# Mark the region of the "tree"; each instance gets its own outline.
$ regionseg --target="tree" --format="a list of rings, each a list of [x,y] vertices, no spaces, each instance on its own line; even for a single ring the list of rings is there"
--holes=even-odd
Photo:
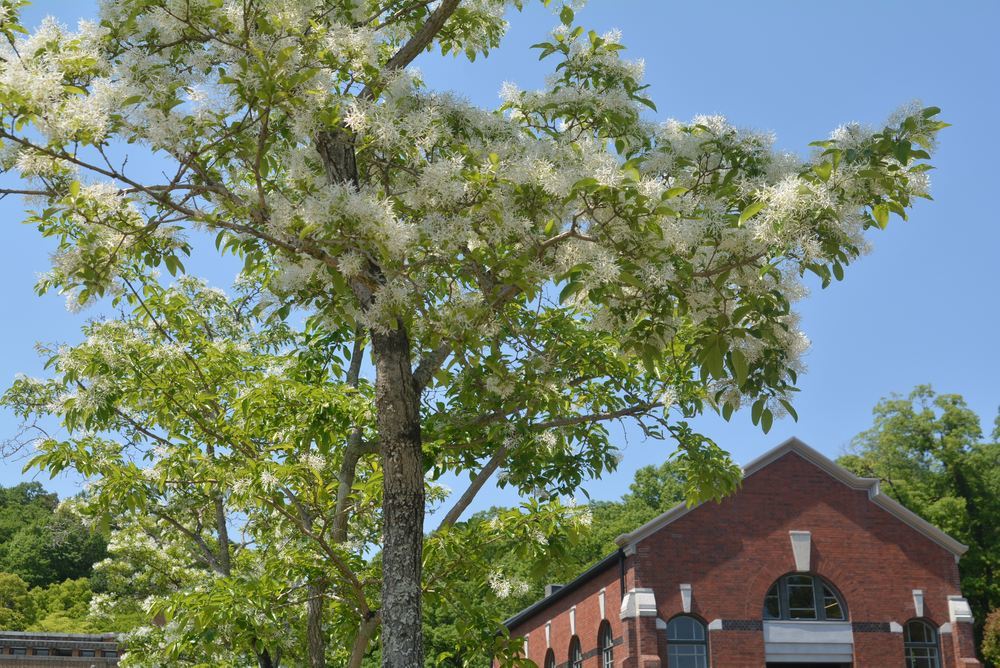
[[[996,609],[989,614],[984,625],[984,638],[982,646],[983,658],[995,665],[1000,664],[1000,609]]]
[[[497,533],[497,527],[504,525],[503,517],[512,509],[494,508],[474,515],[457,526],[475,535],[489,535],[492,540],[478,546],[475,559],[482,562],[481,575],[449,579],[447,592],[427,600],[424,622],[428,666],[462,667],[488,665],[496,650],[494,642],[503,620],[541,599],[546,585],[569,582],[601,559],[618,550],[614,539],[684,501],[684,481],[675,462],[668,461],[659,466],[647,466],[638,470],[627,494],[620,501],[595,501],[578,508],[579,522],[568,531],[557,535],[547,535],[534,528],[524,534]],[[470,611],[469,600],[478,602],[478,610]],[[529,552],[524,549],[525,544],[534,547]]]
[[[935,394],[930,386],[917,386],[907,397],[895,395],[881,400],[875,408],[872,428],[858,435],[852,442],[851,452],[837,461],[857,474],[879,478],[885,492],[932,523],[969,545],[969,549],[959,563],[963,590],[975,614],[977,638],[981,638],[987,613],[1000,606],[1000,532],[994,519],[1000,515],[1000,442],[984,442],[979,418],[959,394]]]
[[[30,586],[44,586],[70,579],[89,576],[93,564],[104,557],[106,540],[100,532],[89,529],[74,515],[59,506],[56,494],[46,492],[39,483],[23,483],[10,488],[0,488],[0,571],[19,575]]]
[[[181,271],[190,229],[213,232],[219,248],[245,259],[244,278],[273,292],[276,314],[308,312],[312,327],[331,339],[330,355],[370,355],[374,407],[370,453],[352,436],[339,473],[338,498],[350,499],[355,465],[374,459],[381,474],[381,604],[358,628],[381,620],[383,666],[411,668],[422,663],[421,606],[426,480],[450,471],[468,475],[470,483],[433,533],[442,542],[477,492],[496,471],[523,493],[571,494],[584,478],[600,474],[616,463],[606,422],[634,419],[651,435],[675,437],[691,500],[721,495],[738,485],[738,469],[711,440],[693,432],[683,419],[714,409],[727,418],[743,404],[765,431],[790,405],[804,343],[791,308],[805,271],[838,281],[865,246],[864,230],[886,225],[892,212],[904,217],[913,197],[925,195],[928,151],[942,124],[934,107],[901,115],[880,131],[841,127],[806,160],[772,152],[768,136],[742,131],[715,117],[657,127],[640,119],[640,109],[653,106],[641,82],[641,66],[622,60],[617,36],[584,31],[568,5],[559,10],[563,25],[537,49],[558,61],[544,91],[508,90],[500,110],[480,110],[454,95],[428,91],[407,65],[427,49],[478,58],[500,43],[507,1],[245,0],[118,0],[105,3],[101,19],[72,33],[50,21],[25,38],[13,11],[5,12],[1,28],[10,40],[0,74],[1,139],[9,150],[6,165],[30,183],[4,191],[26,194],[38,204],[28,218],[60,245],[52,270],[38,288],[62,290],[76,307],[133,283],[137,293],[154,282],[150,267]],[[162,162],[164,178],[141,175],[123,158],[151,154]]]
[[[2,628],[16,631],[25,629],[27,625],[33,622],[36,614],[36,609],[27,584],[24,580],[16,575],[7,573],[0,573],[0,624]]]

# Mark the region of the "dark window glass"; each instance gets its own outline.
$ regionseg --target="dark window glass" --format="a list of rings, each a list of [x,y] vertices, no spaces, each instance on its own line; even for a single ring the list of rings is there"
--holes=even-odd
[[[95,650],[91,649],[81,649],[78,656],[85,657],[95,657]]]
[[[37,656],[49,656],[50,652],[48,648],[34,648],[33,654]]]
[[[104,657],[117,657],[119,653],[115,650],[102,650],[101,652],[101,656]]]
[[[574,636],[571,642],[569,655],[571,668],[582,668],[583,664],[583,658],[579,639]]]
[[[780,605],[779,586],[776,582],[768,592],[765,597],[764,616],[767,619],[777,619],[781,618]]]
[[[773,584],[765,596],[763,610],[764,619],[818,620],[833,621],[847,621],[847,610],[842,600],[832,587],[819,578],[810,575],[792,574],[783,577]]]
[[[27,648],[23,647],[11,647],[11,655],[27,655]]]
[[[940,668],[938,643],[936,630],[929,624],[921,620],[910,620],[904,628],[904,634],[905,664],[907,668]]]
[[[845,618],[842,607],[839,600],[832,590],[826,584],[821,584],[822,588],[825,616],[825,620],[844,620]]]
[[[613,658],[613,639],[610,625],[607,621],[603,621],[599,634],[599,642],[601,661],[601,668],[613,668],[614,663]]]
[[[786,583],[789,615],[790,619],[816,619],[817,615],[815,603],[813,578],[809,576],[788,576]]]
[[[52,650],[52,655],[57,656],[72,656],[72,650],[65,648],[56,648]]]
[[[680,616],[672,619],[667,626],[667,632],[668,646],[667,650],[668,668],[708,668],[706,632],[704,625],[697,619],[689,616]]]

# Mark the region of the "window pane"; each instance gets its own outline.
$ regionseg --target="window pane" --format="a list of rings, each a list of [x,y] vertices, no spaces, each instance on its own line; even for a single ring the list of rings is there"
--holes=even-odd
[[[767,593],[765,597],[764,610],[764,617],[768,619],[776,619],[780,618],[780,604],[778,583],[775,583]]]
[[[793,619],[816,619],[816,613],[812,578],[808,576],[789,576],[786,584],[788,599],[789,616]]]
[[[825,616],[826,620],[843,620],[845,617],[841,606],[835,594],[824,584],[823,589]]]
[[[672,619],[668,624],[667,633],[668,641],[702,641],[705,637],[705,630],[701,622],[694,618],[682,616]]]
[[[936,644],[935,631],[926,623],[918,620],[914,620],[906,624],[904,635],[904,642],[909,643],[913,643]]]
[[[668,668],[707,668],[707,653],[705,645],[701,644],[683,645],[672,645],[668,646]]]

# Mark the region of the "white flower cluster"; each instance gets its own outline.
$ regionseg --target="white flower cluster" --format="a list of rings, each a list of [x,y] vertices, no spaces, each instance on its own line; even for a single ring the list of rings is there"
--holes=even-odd
[[[494,570],[489,574],[488,579],[489,586],[498,598],[505,599],[511,596],[519,596],[525,594],[530,587],[528,582],[519,578],[507,575],[498,570]]]

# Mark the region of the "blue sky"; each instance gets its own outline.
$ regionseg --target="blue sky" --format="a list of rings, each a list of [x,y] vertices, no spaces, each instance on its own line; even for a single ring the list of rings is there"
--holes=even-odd
[[[812,346],[796,403],[800,421],[780,420],[766,437],[739,413],[728,423],[713,415],[696,424],[744,464],[793,433],[830,456],[840,454],[853,436],[871,424],[871,409],[880,397],[929,382],[940,392],[962,393],[990,431],[1000,398],[1000,355],[997,350],[1000,317],[1000,234],[990,197],[997,177],[1000,47],[993,33],[1000,22],[1000,2],[962,1],[943,4],[922,0],[810,2],[786,0],[699,2],[664,0],[593,0],[577,14],[578,22],[598,30],[621,29],[629,58],[644,58],[650,95],[660,109],[653,117],[686,119],[698,113],[723,113],[738,125],[775,132],[780,149],[799,151],[845,121],[879,124],[897,107],[914,99],[943,108],[942,118],[954,125],[943,132],[931,182],[934,202],[921,202],[905,224],[894,219],[887,231],[873,234],[874,252],[849,268],[845,281],[812,293],[799,307]],[[35,297],[32,287],[37,273],[47,270],[49,247],[31,227],[20,225],[21,203],[11,198],[0,202],[0,308],[4,326],[0,328],[0,383],[6,385],[16,372],[42,374],[33,350],[35,341],[76,341],[81,323],[97,313],[68,314],[58,296]],[[543,39],[558,19],[537,3],[511,18],[511,30],[501,49],[478,63],[426,54],[417,62],[431,88],[459,90],[475,103],[495,107],[504,80],[529,88],[539,86],[550,65],[527,47]],[[634,432],[620,435],[625,456],[619,471],[587,486],[594,498],[616,498],[625,492],[636,467],[661,462],[673,451],[670,443],[647,442]],[[50,13],[69,23],[95,12],[90,0],[39,0],[25,13],[29,24]],[[205,252],[188,268],[225,285],[236,274],[233,265]],[[0,473],[0,485],[23,479],[20,462],[5,462]],[[0,412],[0,441],[14,436],[18,424],[15,416]],[[512,496],[485,489],[475,507],[514,501]],[[65,479],[46,484],[65,494],[76,490],[76,481]]]

